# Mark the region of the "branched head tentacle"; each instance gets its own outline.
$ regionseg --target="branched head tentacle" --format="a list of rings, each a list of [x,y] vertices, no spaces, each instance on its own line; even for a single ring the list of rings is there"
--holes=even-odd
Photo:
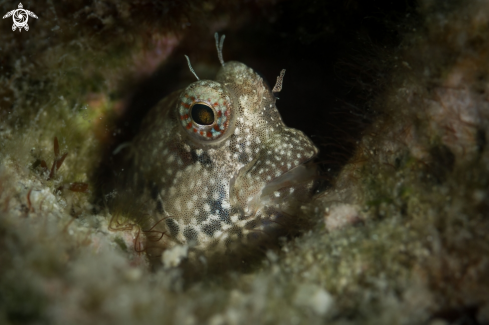
[[[284,69],[282,69],[279,76],[278,75],[277,80],[275,86],[274,86],[272,91],[273,93],[277,93],[281,91],[283,82],[283,80],[286,70]]]
[[[219,36],[217,32],[216,32],[214,36],[215,36],[216,48],[218,53],[218,57],[220,62],[223,67],[224,65],[223,55],[222,53],[223,45],[225,37],[225,35],[222,35],[219,42]]]

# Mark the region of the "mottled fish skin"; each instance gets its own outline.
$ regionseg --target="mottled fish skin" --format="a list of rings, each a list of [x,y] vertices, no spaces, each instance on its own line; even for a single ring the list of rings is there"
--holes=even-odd
[[[228,247],[230,242],[246,243],[253,239],[253,232],[262,231],[271,224],[298,189],[311,191],[313,181],[307,176],[303,182],[284,181],[270,187],[267,194],[264,189],[280,176],[303,165],[317,155],[318,150],[301,131],[285,126],[276,107],[276,98],[261,77],[245,64],[231,61],[224,64],[214,81],[202,80],[192,83],[184,90],[173,93],[161,101],[146,116],[139,133],[131,144],[130,155],[132,159],[131,186],[143,186],[143,201],[152,203],[149,212],[153,221],[165,235],[161,241],[166,248],[179,244],[189,244],[196,248],[204,250],[210,247]]]

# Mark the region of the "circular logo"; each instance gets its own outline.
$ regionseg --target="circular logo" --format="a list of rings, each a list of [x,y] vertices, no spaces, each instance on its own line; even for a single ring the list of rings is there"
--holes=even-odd
[[[25,10],[23,9],[17,9],[14,14],[13,17],[13,21],[15,25],[19,28],[23,28],[27,23],[28,19],[28,16]]]
[[[27,32],[29,29],[29,27],[27,23],[28,21],[28,17],[30,16],[37,19],[38,17],[31,11],[24,9],[23,10],[23,5],[19,2],[18,9],[12,10],[3,16],[3,19],[12,16],[13,20],[12,31],[19,30],[19,32],[24,28]]]

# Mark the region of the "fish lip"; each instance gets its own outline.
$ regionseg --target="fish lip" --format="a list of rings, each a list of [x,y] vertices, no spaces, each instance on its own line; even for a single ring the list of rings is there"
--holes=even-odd
[[[256,213],[263,215],[260,221],[260,228],[269,235],[282,236],[289,235],[305,225],[304,220],[297,223],[300,219],[296,218],[297,208],[297,203],[304,202],[312,197],[312,191],[315,181],[318,177],[318,166],[313,156],[301,164],[287,171],[266,184],[262,189],[261,193],[255,198],[260,206]],[[287,189],[295,189],[290,192]]]
[[[276,191],[285,188],[289,188],[298,185],[304,185],[317,178],[317,165],[313,162],[314,156],[308,160],[297,166],[289,170],[267,183],[263,188],[260,195],[260,200],[271,195]]]

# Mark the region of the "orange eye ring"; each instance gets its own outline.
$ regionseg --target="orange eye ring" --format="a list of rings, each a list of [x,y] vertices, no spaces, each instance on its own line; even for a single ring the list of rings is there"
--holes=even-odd
[[[209,141],[222,140],[226,138],[225,134],[230,135],[230,131],[234,124],[231,101],[226,91],[220,83],[207,80],[201,80],[190,85],[182,92],[177,110],[181,124],[188,135],[198,141]]]

